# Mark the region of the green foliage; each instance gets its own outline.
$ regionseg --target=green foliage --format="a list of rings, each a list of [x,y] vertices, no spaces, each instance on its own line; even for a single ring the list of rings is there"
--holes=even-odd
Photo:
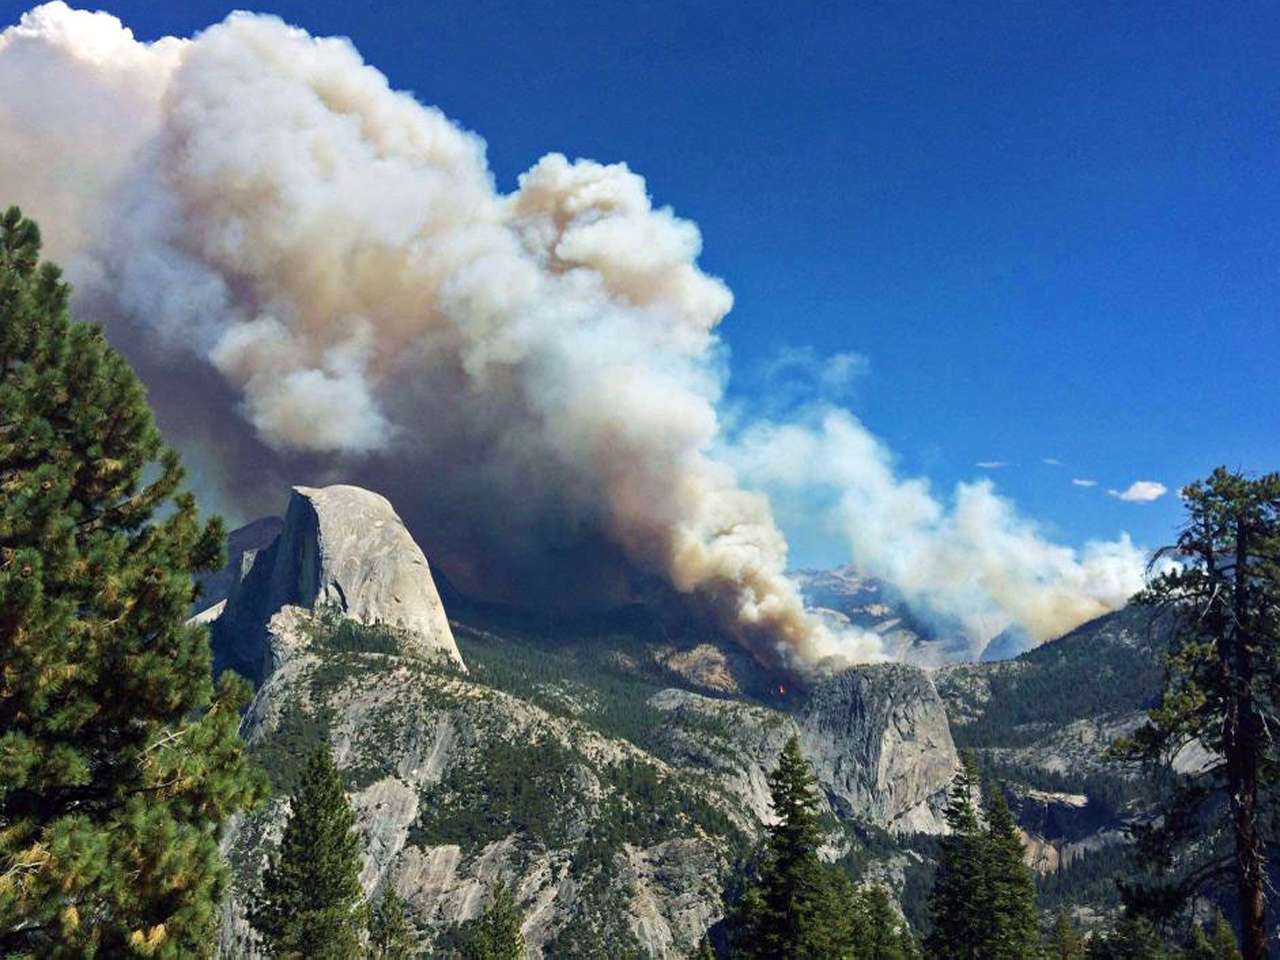
[[[523,918],[514,901],[514,896],[501,878],[495,885],[491,904],[484,913],[462,925],[458,955],[462,960],[523,960],[526,948],[521,930]]]
[[[570,840],[563,811],[574,801],[577,787],[572,770],[580,758],[574,752],[548,737],[529,743],[493,739],[485,744],[474,763],[453,765],[438,785],[422,797],[420,817],[410,833],[410,842],[421,845],[459,844],[468,853],[514,833],[520,835],[523,841],[547,848],[562,846]]]
[[[201,526],[193,497],[179,491],[184,474],[176,454],[163,446],[140,381],[95,326],[71,322],[68,313],[69,290],[55,265],[40,262],[40,230],[12,207],[0,219],[0,953],[12,956],[204,956],[211,952],[217,907],[228,879],[217,848],[219,823],[261,798],[262,782],[247,766],[237,724],[248,690],[228,677],[214,689],[207,635],[183,624],[195,596],[191,574],[220,565],[224,531],[217,518]]]
[[[1111,932],[1094,936],[1089,941],[1086,953],[1087,960],[1174,960],[1174,954],[1170,951],[1151,920],[1127,911]]]
[[[1043,909],[1058,910],[1081,904],[1087,904],[1095,908],[1110,910],[1120,907],[1121,899],[1116,878],[1136,876],[1140,873],[1132,844],[1116,843],[1094,850],[1087,850],[1071,859],[1070,863],[1041,878],[1039,882],[1039,902]]]
[[[319,653],[371,653],[389,655],[396,655],[401,653],[403,633],[393,626],[381,623],[367,624],[351,619],[338,607],[331,605],[322,605],[315,610],[309,623],[309,639],[313,650]]]
[[[745,958],[789,957],[802,958],[831,956],[829,938],[839,932],[831,929],[831,921],[847,922],[847,916],[834,918],[827,915],[827,892],[831,879],[816,855],[821,839],[816,811],[818,799],[814,777],[801,753],[796,737],[790,737],[768,782],[776,821],[768,827],[766,847],[758,883],[746,893],[738,920],[737,954]]]
[[[856,960],[919,960],[920,951],[907,924],[894,910],[887,892],[880,885],[871,885],[860,890],[854,898],[852,916],[851,956]]]
[[[290,813],[280,845],[263,878],[262,892],[250,913],[251,924],[262,937],[272,957],[296,960],[345,960],[358,954],[367,921],[359,878],[361,863],[358,835],[353,831],[355,820],[340,777],[326,744],[314,754],[291,801]]]
[[[971,796],[977,786],[977,772],[967,757],[950,790],[945,816],[950,832],[941,842],[941,852],[930,901],[931,930],[925,946],[930,956],[942,960],[976,960],[980,957],[985,934],[986,840]]]
[[[591,831],[591,842],[616,850],[624,843],[647,847],[676,836],[688,836],[695,826],[707,835],[726,839],[731,854],[744,854],[747,848],[747,839],[729,817],[693,789],[661,775],[653,764],[628,756],[619,763],[603,767],[599,772],[602,780],[611,790]]]
[[[555,715],[575,719],[608,736],[628,741],[646,750],[655,746],[654,733],[661,728],[667,716],[647,701],[665,687],[685,685],[678,678],[640,675],[620,667],[615,655],[637,646],[633,638],[612,634],[584,638],[551,638],[532,633],[507,632],[502,636],[459,624],[454,635],[469,672],[469,681],[492,687],[532,703]],[[638,661],[645,655],[637,652],[633,659]]]
[[[814,960],[836,958],[851,960],[910,960],[919,954],[906,923],[895,913],[882,887],[870,887],[856,893],[849,878],[836,867],[823,864],[816,855],[820,839],[815,781],[799,749],[797,738],[790,738],[769,781],[776,822],[770,826],[758,875],[747,887],[731,919],[734,957],[744,960]]]
[[[1125,714],[1158,701],[1162,675],[1158,654],[1167,642],[1168,624],[1147,608],[1128,607],[1003,663],[958,667],[940,674],[938,688],[956,722],[952,732],[959,747],[1026,747],[1037,741],[1047,729],[1059,728],[1077,720]],[[972,698],[966,688],[979,674],[990,689],[979,699]],[[1089,683],[1079,683],[1081,664],[1089,664]]]
[[[611,861],[592,860],[575,860],[573,874],[579,881],[579,898],[566,923],[543,953],[549,957],[570,957],[583,960],[646,960],[648,953],[642,949],[626,920],[628,901],[626,892],[615,884],[615,864]]]
[[[1118,756],[1139,763],[1169,786],[1156,817],[1135,832],[1143,864],[1173,876],[1160,884],[1136,886],[1127,891],[1134,906],[1157,916],[1169,916],[1192,894],[1229,877],[1234,883],[1248,960],[1262,960],[1266,951],[1265,894],[1269,849],[1279,838],[1267,809],[1280,782],[1280,747],[1271,732],[1280,722],[1280,473],[1252,478],[1219,467],[1206,481],[1191,484],[1181,492],[1189,515],[1173,549],[1182,562],[1155,579],[1140,598],[1144,604],[1167,613],[1175,624],[1167,658],[1162,700],[1132,738],[1115,745]],[[1214,758],[1200,769],[1182,775],[1171,771],[1175,755],[1196,742]]]
[[[1218,911],[1214,919],[1211,934],[1198,924],[1193,925],[1190,944],[1183,955],[1184,960],[1241,960],[1241,953],[1234,933],[1222,912]]]
[[[371,960],[410,960],[418,955],[417,943],[407,916],[405,901],[392,889],[388,889],[373,912],[369,925],[369,943]]]
[[[1047,943],[1045,952],[1046,960],[1084,960],[1085,950],[1083,939],[1071,921],[1065,910],[1060,910],[1057,915]]]
[[[983,955],[991,960],[1025,960],[1039,956],[1041,948],[1036,905],[1036,887],[1031,872],[1023,860],[1023,844],[1001,790],[993,786],[987,792],[985,807],[987,822],[985,875],[986,893],[985,900],[986,912],[985,949]]]
[[[269,736],[258,738],[252,749],[252,757],[268,775],[273,794],[288,794],[297,789],[310,759],[321,746],[326,743],[329,719],[327,713],[305,709],[292,705],[282,712],[276,727]]]
[[[942,852],[931,900],[932,929],[928,941],[930,956],[943,960],[1021,960],[1041,956],[1034,878],[1024,863],[1022,842],[1002,792],[997,788],[987,789],[985,805],[986,827],[981,826],[972,796],[979,782],[972,758],[967,756],[962,771],[953,785],[945,815],[952,832],[942,840]]]

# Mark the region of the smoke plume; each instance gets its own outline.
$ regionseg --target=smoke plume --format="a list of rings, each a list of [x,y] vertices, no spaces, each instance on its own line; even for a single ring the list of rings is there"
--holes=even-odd
[[[890,582],[915,610],[961,623],[968,648],[953,652],[976,655],[988,639],[1012,625],[1037,644],[1120,606],[1144,585],[1145,553],[1123,536],[1115,541],[1089,543],[1080,552],[1049,541],[1005,499],[998,496],[989,480],[958,484],[949,504],[936,498],[925,479],[898,479],[889,452],[853,415],[841,409],[818,405],[788,423],[761,422],[749,426],[728,454],[742,478],[784,497],[799,491],[811,502],[815,489],[828,492],[826,513],[831,529],[844,535],[861,571]]]
[[[1124,600],[1143,559],[1126,541],[1075,554],[1043,541],[985,486],[965,487],[949,514],[916,483],[895,481],[878,444],[850,415],[834,411],[822,425],[761,423],[728,437],[717,414],[725,367],[716,329],[733,302],[727,286],[698,269],[701,236],[695,225],[651,204],[644,180],[625,166],[545,155],[508,195],[496,191],[481,139],[388,84],[344,39],[315,38],[272,17],[237,13],[194,37],[140,44],[116,18],[53,2],[36,8],[0,36],[0,196],[41,220],[49,254],[69,268],[80,316],[101,321],[143,374],[167,432],[201,469],[201,482],[248,511],[276,505],[285,482],[351,479],[388,493],[452,578],[487,595],[623,596],[652,581],[690,597],[759,658],[798,666],[882,656],[875,634],[834,631],[808,611],[786,573],[787,547],[765,495],[740,484],[741,470],[767,484],[780,479],[778,448],[801,444],[822,475],[792,482],[840,485],[853,559],[920,602],[949,612],[1020,623],[1041,639]]]

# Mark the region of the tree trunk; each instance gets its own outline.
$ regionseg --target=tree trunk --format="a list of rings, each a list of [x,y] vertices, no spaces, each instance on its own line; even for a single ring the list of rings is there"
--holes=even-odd
[[[1232,619],[1235,625],[1228,628],[1231,668],[1228,679],[1226,746],[1230,803],[1235,837],[1235,869],[1243,935],[1242,960],[1267,960],[1264,884],[1264,861],[1258,827],[1258,780],[1262,740],[1264,733],[1253,690],[1254,666],[1248,625],[1250,621],[1249,528],[1241,516],[1236,523],[1236,548]]]

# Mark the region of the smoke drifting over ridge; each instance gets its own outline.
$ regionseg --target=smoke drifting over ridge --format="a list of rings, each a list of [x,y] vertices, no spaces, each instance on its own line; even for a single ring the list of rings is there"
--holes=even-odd
[[[833,630],[806,608],[786,569],[786,544],[765,494],[742,487],[740,477],[772,488],[838,490],[839,516],[857,563],[896,586],[909,599],[968,624],[976,644],[1013,621],[1039,641],[1119,604],[1141,584],[1143,555],[1125,540],[1077,552],[1045,542],[984,484],[962,488],[950,512],[917,481],[896,479],[882,446],[845,411],[747,427],[727,437],[716,412],[725,373],[715,329],[733,303],[729,289],[696,266],[702,240],[695,225],[651,204],[644,181],[626,167],[546,155],[521,177],[514,194],[497,193],[479,138],[389,85],[344,39],[316,39],[271,17],[236,14],[192,39],[140,44],[114,17],[71,10],[61,2],[39,6],[0,36],[0,90],[23,92],[0,101],[0,201],[21,203],[44,227],[48,254],[68,267],[80,315],[100,320],[141,370],[171,436],[199,466],[219,463],[226,494],[257,509],[278,500],[283,483],[342,478],[387,492],[454,577],[483,590],[624,590],[649,577],[690,596],[757,656],[803,668],[829,658],[866,661],[883,655],[875,633]]]

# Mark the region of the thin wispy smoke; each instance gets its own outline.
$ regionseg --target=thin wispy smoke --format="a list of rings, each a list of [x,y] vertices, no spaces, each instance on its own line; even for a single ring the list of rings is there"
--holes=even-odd
[[[729,289],[697,266],[702,241],[697,226],[651,203],[644,180],[625,166],[547,155],[507,195],[496,190],[481,139],[388,84],[345,39],[314,38],[274,18],[238,13],[194,37],[140,44],[113,16],[75,11],[58,1],[37,8],[0,36],[0,90],[23,92],[0,101],[0,196],[23,205],[44,226],[50,254],[68,265],[81,314],[101,321],[142,372],[169,433],[204,469],[203,483],[254,509],[279,500],[282,483],[337,478],[365,482],[389,494],[459,582],[492,593],[625,591],[651,579],[690,597],[760,658],[799,665],[882,656],[877,636],[858,630],[835,632],[807,610],[786,571],[787,547],[766,495],[739,482],[765,474],[763,437],[806,427],[748,423],[728,437],[718,410],[726,367],[716,328],[733,303]],[[924,604],[976,607],[1044,636],[1121,601],[1143,559],[1125,540],[1083,558],[1037,538],[989,489],[978,485],[952,513],[916,517],[904,499],[920,482],[890,480],[904,494],[848,511],[853,558]],[[883,453],[848,415],[813,462],[882,464]],[[819,367],[829,393],[843,391],[865,363],[849,353]],[[953,576],[971,549],[1008,575]],[[904,506],[914,551],[888,562]],[[815,484],[857,479],[828,469]],[[1020,579],[1012,572],[1030,554],[1033,571]],[[1029,579],[1039,599],[1014,595]],[[1114,584],[1099,587],[1102,568],[1114,569]]]

